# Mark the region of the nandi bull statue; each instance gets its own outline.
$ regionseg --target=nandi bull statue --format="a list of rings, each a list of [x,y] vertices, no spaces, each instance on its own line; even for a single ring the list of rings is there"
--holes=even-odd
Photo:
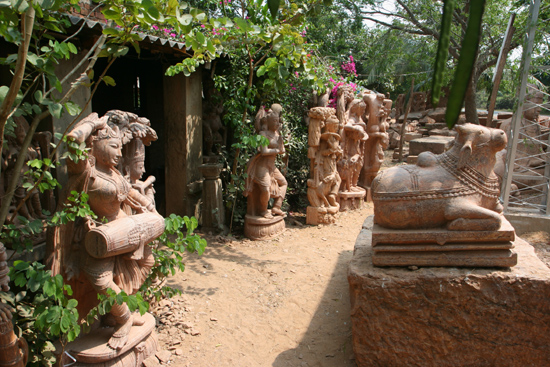
[[[499,191],[498,179],[493,170],[496,160],[496,153],[506,147],[507,139],[504,131],[468,123],[454,127],[458,134],[451,149],[439,156],[428,151],[420,154],[416,165],[407,165],[394,167],[381,172],[373,181],[374,222],[385,228],[400,229],[429,228],[446,226],[448,230],[459,231],[492,231],[500,229],[502,207],[498,201]]]

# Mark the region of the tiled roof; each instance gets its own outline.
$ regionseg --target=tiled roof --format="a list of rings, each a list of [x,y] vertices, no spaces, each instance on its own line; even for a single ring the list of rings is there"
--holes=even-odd
[[[135,32],[142,38],[142,42],[147,42],[153,44],[175,48],[177,48],[181,50],[186,48],[184,43],[178,42],[155,36],[150,35],[140,32]],[[76,26],[81,26],[83,22],[87,28],[99,31],[101,31],[107,26],[100,21],[88,19],[72,15],[67,15],[71,23]]]

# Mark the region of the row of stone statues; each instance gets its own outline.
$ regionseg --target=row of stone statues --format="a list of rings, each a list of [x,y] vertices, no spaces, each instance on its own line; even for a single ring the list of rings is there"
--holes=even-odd
[[[381,94],[366,90],[355,99],[353,91],[348,85],[343,85],[338,88],[336,109],[329,107],[315,107],[309,110],[309,143],[308,157],[311,161],[311,177],[308,181],[308,197],[310,204],[307,210],[307,224],[334,223],[334,216],[338,211],[359,208],[380,168],[384,158],[384,150],[388,145],[387,123],[392,101]]]
[[[308,157],[311,161],[307,195],[310,202],[307,212],[307,224],[333,223],[335,214],[340,211],[359,208],[364,200],[374,178],[378,172],[384,159],[384,150],[389,141],[387,130],[392,101],[381,94],[366,90],[356,98],[349,84],[338,87],[336,108],[326,107],[327,99],[322,99],[324,105],[311,108],[308,113]],[[287,182],[275,165],[277,155],[285,154],[285,150],[280,130],[282,106],[275,104],[268,109],[261,108],[255,117],[255,131],[268,139],[269,145],[260,148],[248,165],[245,194],[247,198],[247,214],[245,220],[245,236],[254,239],[270,237],[284,230],[284,214],[281,209],[287,186]],[[273,199],[273,207],[268,209],[269,199]]]

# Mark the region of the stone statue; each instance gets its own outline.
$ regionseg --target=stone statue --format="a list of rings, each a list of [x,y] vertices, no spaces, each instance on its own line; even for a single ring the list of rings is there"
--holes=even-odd
[[[266,110],[262,107],[257,114],[255,120],[255,128],[257,133],[267,138],[269,142],[268,146],[262,146],[248,164],[245,190],[244,194],[247,198],[247,214],[245,220],[245,235],[250,238],[256,239],[273,235],[285,229],[282,219],[286,216],[281,207],[286,193],[287,185],[286,179],[275,165],[276,157],[285,153],[283,139],[280,133],[280,124],[282,107],[278,104],[273,104],[270,109]],[[274,199],[272,210],[267,209],[270,198]],[[259,224],[261,228],[256,228],[255,224]],[[282,222],[282,230],[280,227]]]
[[[307,215],[306,220],[307,224],[332,223],[335,221],[334,216],[339,210],[338,195],[341,179],[337,169],[337,163],[343,153],[339,144],[341,137],[338,133],[340,129],[339,122],[335,115],[335,109],[328,107],[315,107],[309,110],[310,123],[309,136],[308,140],[310,147],[307,155],[311,160],[311,168],[310,172],[311,178],[307,180],[308,188],[308,197],[310,205],[307,209]]]
[[[514,229],[502,214],[502,206],[499,202],[499,181],[494,171],[497,153],[506,146],[507,138],[503,130],[466,123],[454,126],[458,133],[450,150],[438,155],[427,151],[419,154],[416,165],[397,166],[380,172],[373,182],[374,224],[372,231],[372,262],[374,266],[501,267],[510,267],[517,264],[517,253],[513,252],[515,236]]]
[[[28,358],[28,346],[26,340],[23,338],[18,338],[13,331],[12,314],[8,306],[0,301],[0,365],[4,367],[23,367],[26,365]],[[0,243],[0,292],[4,291],[5,292],[9,291],[9,281],[8,272],[9,270],[6,262],[7,258],[5,249],[2,243]]]
[[[426,93],[424,92],[413,92],[412,94],[412,98],[411,111],[409,112],[421,112],[426,110]]]
[[[133,114],[115,110],[100,118],[95,112],[79,122],[67,136],[78,143],[84,143],[91,149],[87,159],[76,161],[67,160],[69,182],[66,189],[65,199],[71,191],[84,192],[89,195],[88,204],[98,218],[80,218],[56,228],[53,234],[47,261],[51,266],[53,274],[62,274],[65,281],[72,286],[80,315],[85,316],[97,303],[97,293],[105,295],[108,287],[118,293],[123,290],[128,294],[133,294],[140,288],[154,262],[151,250],[147,245],[164,232],[164,219],[156,211],[152,200],[133,187],[116,168],[121,163],[123,143],[139,137],[146,145],[156,138],[144,120]],[[115,303],[110,313],[114,328],[106,341],[107,349],[124,351],[142,340],[129,340],[131,327],[142,325],[146,319],[131,313],[126,304],[119,305]],[[128,215],[123,209],[124,205],[130,206],[132,215]],[[61,200],[59,205],[61,209],[66,200]]]
[[[362,166],[363,167],[365,142],[368,138],[366,130],[366,125],[363,118],[366,108],[365,102],[360,99],[354,99],[353,93],[350,87],[346,85],[343,85],[338,88],[336,114],[340,124],[340,134],[342,141],[343,154],[337,165],[341,181],[339,193],[340,211],[351,209],[359,208],[366,194],[365,190],[357,185]]]
[[[384,160],[384,150],[389,146],[389,134],[387,133],[388,125],[387,118],[391,109],[391,100],[385,99],[383,94],[377,93],[364,94],[363,99],[367,106],[368,118],[367,127],[368,139],[365,144],[364,163],[362,167],[361,174],[359,181],[359,185],[369,191],[373,180],[376,176]]]
[[[502,207],[498,201],[499,191],[498,179],[493,170],[496,160],[496,153],[506,146],[507,139],[504,131],[471,124],[455,126],[458,133],[452,148],[443,154],[437,155],[430,152],[424,152],[420,154],[416,165],[398,166],[382,171],[372,183],[375,219],[375,223],[387,228],[405,229],[410,228],[425,228],[445,226],[450,230],[495,230],[500,228]]]

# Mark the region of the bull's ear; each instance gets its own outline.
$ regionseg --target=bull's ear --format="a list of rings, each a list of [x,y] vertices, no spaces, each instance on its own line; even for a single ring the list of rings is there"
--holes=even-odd
[[[464,135],[462,134],[466,133],[466,130],[464,125],[457,125],[459,124],[455,125],[455,128],[459,135]]]
[[[472,141],[468,139],[467,143],[466,141],[460,151],[459,156],[457,167],[459,169],[461,169],[466,166],[466,165],[470,158],[472,154]]]

